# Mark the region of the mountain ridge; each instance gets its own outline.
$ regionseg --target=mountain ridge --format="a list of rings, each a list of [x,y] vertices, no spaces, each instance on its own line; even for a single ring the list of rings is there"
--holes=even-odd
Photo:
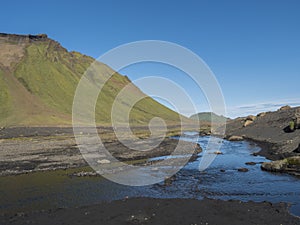
[[[49,38],[46,34],[32,35],[21,35],[0,33],[0,106],[0,126],[42,126],[71,125],[72,104],[75,91],[80,78],[95,59],[75,51],[68,51],[58,42]],[[157,116],[162,118],[169,124],[179,123],[179,118],[185,118],[147,96],[137,87],[133,85],[126,97],[130,99],[134,94],[144,98],[134,106],[130,112],[130,120],[134,125],[147,124],[152,118]],[[111,107],[115,98],[121,89],[132,82],[127,77],[115,72],[106,83],[99,95],[96,107],[96,123],[102,125],[111,125]],[[106,72],[111,74],[112,69],[99,61],[99,79],[102,79]],[[128,108],[124,103],[121,109],[124,110]]]

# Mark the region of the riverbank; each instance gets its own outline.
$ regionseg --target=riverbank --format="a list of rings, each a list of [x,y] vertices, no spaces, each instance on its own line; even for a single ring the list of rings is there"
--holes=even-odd
[[[294,225],[300,223],[300,219],[289,214],[287,209],[288,205],[283,203],[273,204],[265,202],[259,203],[250,202],[244,203],[237,201],[226,201],[207,199],[202,200],[184,199],[163,199],[141,198],[133,198],[77,208],[60,209],[27,213],[18,213],[14,215],[2,215],[0,221],[4,224],[18,225],[25,224],[37,224],[50,225],[54,224],[58,225],[67,224],[87,224],[92,225],[96,224],[115,225],[141,224],[186,225],[194,224],[227,225],[248,225],[253,224],[276,225],[274,224]]]
[[[1,146],[0,157],[0,176],[14,175],[33,172],[85,167],[88,166],[81,153],[77,145],[74,137],[72,128],[60,128],[50,127],[48,128],[36,127],[30,128],[8,128],[0,131],[1,137],[0,142]],[[168,155],[172,153],[178,144],[178,140],[171,139],[167,137],[156,147],[149,151],[138,151],[132,150],[123,145],[115,136],[112,128],[99,128],[99,134],[105,147],[114,157],[123,162],[139,160]],[[156,139],[146,140],[147,132],[144,127],[139,127],[134,130],[140,138],[135,144],[136,146],[151,147],[151,145],[156,143]],[[195,155],[203,150],[194,143],[186,142],[180,152],[190,152],[190,148],[195,148]],[[175,128],[168,135],[178,134]],[[82,134],[83,137],[89,137],[89,134]],[[97,160],[101,163],[105,158]],[[127,140],[125,135],[124,141]]]
[[[239,139],[254,142],[260,146],[262,150],[256,153],[276,162],[274,163],[266,163],[262,165],[263,169],[273,172],[286,172],[295,175],[300,175],[300,163],[293,164],[283,163],[282,159],[286,162],[300,162],[300,129],[296,129],[292,133],[289,129],[289,123],[295,118],[296,112],[299,108],[292,108],[285,106],[274,112],[261,113],[255,116],[251,115],[251,116],[239,118],[229,121],[226,128],[226,138],[229,140],[235,140]],[[280,168],[277,167],[281,164]]]
[[[296,108],[290,108],[286,107],[278,110],[274,112],[261,113],[255,116],[242,117],[232,120],[227,123],[226,130],[226,135],[228,139],[232,136],[238,136],[242,137],[247,140],[254,141],[262,147],[260,154],[272,160],[275,160],[297,155],[298,155],[297,149],[298,149],[300,142],[300,130],[296,129],[293,133],[288,131],[288,127],[291,120],[295,117],[296,111],[300,107]]]

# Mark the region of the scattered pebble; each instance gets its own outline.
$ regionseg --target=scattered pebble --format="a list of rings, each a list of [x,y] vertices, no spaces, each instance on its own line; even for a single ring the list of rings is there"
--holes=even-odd
[[[224,154],[220,151],[215,151],[214,154],[219,155]]]
[[[241,172],[247,172],[250,171],[246,168],[239,168],[238,171]]]
[[[112,161],[105,159],[101,159],[103,160],[98,160],[97,163],[102,164],[107,164],[111,162]]]

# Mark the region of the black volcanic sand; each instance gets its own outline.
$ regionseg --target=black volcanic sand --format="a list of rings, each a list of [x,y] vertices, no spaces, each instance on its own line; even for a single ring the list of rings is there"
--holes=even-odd
[[[59,209],[52,211],[33,212],[28,214],[24,213],[19,213],[13,216],[7,215],[2,215],[0,220],[1,224],[12,224],[19,225],[28,224],[59,225],[68,224],[77,225],[81,224],[96,225],[118,225],[141,224],[186,225],[196,224],[223,225],[246,225],[250,224],[273,225],[279,224],[290,225],[300,224],[300,219],[292,216],[288,213],[286,204],[273,204],[265,202],[261,203],[247,202],[249,203],[242,203],[238,201],[226,201],[206,199],[201,201],[190,199],[161,199],[139,198],[123,200],[77,208]]]
[[[226,127],[226,134],[228,137],[233,136],[243,136],[247,140],[253,141],[261,146],[262,150],[260,154],[272,160],[276,160],[281,159],[292,156],[300,155],[300,154],[296,152],[298,147],[300,143],[300,128],[294,132],[288,132],[286,131],[290,121],[292,120],[295,114],[297,108],[289,108],[291,109],[280,110],[273,112],[267,112],[265,115],[256,117],[253,123],[245,127],[242,125],[246,122],[246,117],[242,118],[238,118],[234,120],[229,121]]]

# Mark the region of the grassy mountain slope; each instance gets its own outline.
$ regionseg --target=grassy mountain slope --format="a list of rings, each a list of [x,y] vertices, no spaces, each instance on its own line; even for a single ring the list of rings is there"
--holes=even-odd
[[[0,118],[7,118],[9,115],[11,108],[11,97],[9,96],[8,87],[5,81],[4,76],[4,72],[0,69],[0,104],[1,105],[0,110]],[[6,107],[3,107],[4,106]]]
[[[94,60],[93,58],[81,54],[77,52],[69,52],[58,43],[48,38],[44,35],[36,36],[14,35],[0,34],[0,126],[20,126],[71,125],[72,107],[73,99],[76,88],[80,78]],[[177,123],[179,118],[178,114],[155,101],[151,98],[146,96],[136,87],[132,86],[126,94],[126,99],[130,100],[134,96],[140,96],[145,98],[135,105],[130,114],[130,121],[135,124],[145,124],[155,116],[162,117],[170,124]],[[96,109],[96,120],[98,124],[106,125],[110,125],[111,108],[116,96],[126,85],[130,84],[128,78],[117,73],[115,73],[109,80],[104,87],[98,98]],[[103,80],[105,72],[112,70],[105,65],[99,63],[100,71],[97,75],[97,79]],[[123,117],[122,111],[128,107],[125,101],[121,106],[118,120],[122,121]]]

